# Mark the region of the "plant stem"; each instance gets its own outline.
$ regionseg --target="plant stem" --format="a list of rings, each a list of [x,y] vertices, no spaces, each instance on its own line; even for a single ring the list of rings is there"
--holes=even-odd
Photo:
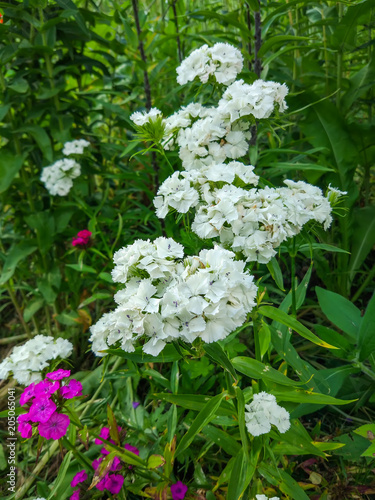
[[[367,275],[366,279],[365,280],[355,294],[351,300],[353,303],[356,302],[367,286],[373,279],[375,275],[375,264]]]
[[[182,61],[182,54],[180,38],[179,33],[178,17],[177,16],[176,4],[178,0],[173,0],[171,5],[172,7],[174,18],[173,20],[175,25],[176,32],[176,36],[178,52],[178,57],[180,64]]]
[[[343,50],[341,46],[340,46],[338,50],[337,59],[337,84],[336,105],[338,109],[340,107],[341,97],[342,75],[342,68]],[[338,21],[340,22],[343,15],[343,6],[341,2],[338,5]]]
[[[27,336],[30,340],[32,337],[31,332],[28,326],[23,317],[23,314],[17,300],[16,296],[13,291],[11,287],[11,285],[7,284],[6,286],[8,293],[15,308],[20,321]]]
[[[290,255],[291,259],[291,282],[292,302],[292,314],[295,318],[296,316],[296,298],[295,277],[295,254],[296,256],[295,249],[295,238],[293,238],[293,245],[292,254]]]

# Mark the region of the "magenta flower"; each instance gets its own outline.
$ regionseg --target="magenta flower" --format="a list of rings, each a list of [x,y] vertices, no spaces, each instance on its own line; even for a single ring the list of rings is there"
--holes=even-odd
[[[99,451],[104,455],[108,455],[110,452],[104,447]],[[116,444],[114,440],[110,439],[109,438],[109,442],[113,444]]]
[[[22,406],[27,403],[30,399],[34,397],[34,391],[35,383],[31,383],[28,387],[27,386],[21,395],[20,398],[20,405]]]
[[[92,462],[92,466],[94,469],[95,470],[99,467],[104,458],[105,457],[101,457],[97,459],[96,459]]]
[[[188,487],[180,481],[178,481],[178,482],[172,485],[171,486],[171,492],[173,500],[184,500],[186,494],[188,490]]]
[[[120,475],[114,474],[110,475],[108,475],[105,482],[105,488],[112,494],[118,494],[120,491],[122,487],[124,481],[124,477]]]
[[[70,370],[59,369],[53,372],[47,373],[47,377],[52,380],[61,380],[62,378],[66,378],[70,376],[71,372]]]
[[[18,417],[18,423],[29,422],[31,420],[30,415],[29,413],[23,413],[25,414],[20,414]]]
[[[103,477],[100,482],[99,482],[95,485],[98,490],[103,491],[106,487],[105,485],[108,475],[107,475]]]
[[[40,422],[44,423],[48,421],[53,413],[55,412],[56,406],[54,402],[47,397],[40,397],[42,398],[35,399],[30,408],[29,413],[31,421],[36,422]]]
[[[121,470],[122,466],[121,464],[121,460],[116,456],[114,459],[112,464],[110,470],[114,472],[117,471]]]
[[[110,431],[109,427],[103,427],[98,435],[107,441],[110,436]],[[94,443],[98,445],[103,443],[100,439],[96,438],[94,442]]]
[[[18,429],[17,429],[19,433],[20,433],[22,438],[31,438],[32,434],[32,427],[30,423],[26,422],[19,422]]]
[[[70,399],[77,396],[82,396],[82,384],[78,381],[74,379],[71,379],[67,385],[62,386],[60,392],[63,398],[68,399]]]
[[[59,381],[52,382],[48,380],[45,379],[35,385],[34,390],[34,394],[36,398],[43,397],[48,397],[59,389],[60,385]]]
[[[126,445],[125,443],[124,448],[130,452],[134,453],[134,454],[139,456],[139,450],[135,447],[131,445],[127,444]]]
[[[75,490],[73,494],[71,495],[70,500],[79,500],[80,494],[80,490],[78,489],[79,490]]]
[[[88,478],[87,472],[85,470],[81,470],[83,471],[78,472],[73,478],[71,482],[71,487],[73,487],[73,488],[79,484],[87,480]]]
[[[90,242],[90,239],[92,234],[90,231],[86,230],[82,230],[77,233],[77,237],[72,238],[72,246],[76,246],[85,248]]]
[[[70,421],[69,416],[55,412],[52,415],[48,421],[44,423],[40,423],[38,427],[39,434],[47,439],[52,439],[56,440],[61,438],[66,434]]]
[[[135,410],[140,404],[139,402],[133,402],[132,405]]]

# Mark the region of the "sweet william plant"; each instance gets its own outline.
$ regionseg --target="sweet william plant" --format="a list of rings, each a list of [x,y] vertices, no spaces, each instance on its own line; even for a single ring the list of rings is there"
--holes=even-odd
[[[82,396],[82,384],[75,379],[62,383],[67,371],[63,369],[48,373],[45,379],[27,386],[21,402],[31,408],[19,418],[19,432],[28,440],[37,424],[40,436],[60,442],[68,451],[64,458],[61,474],[65,474],[73,457],[82,467],[71,479],[71,499],[98,497],[98,490],[116,496],[127,492],[153,498],[189,499],[205,492],[206,498],[257,499],[290,497],[307,500],[307,494],[291,475],[283,456],[309,453],[324,458],[332,443],[315,442],[293,414],[303,414],[303,404],[347,404],[328,394],[324,377],[315,373],[301,359],[293,347],[293,332],[325,349],[335,349],[328,339],[322,340],[296,319],[296,311],[303,302],[310,273],[298,287],[292,275],[292,291],[278,308],[266,305],[264,287],[255,281],[252,271],[258,263],[268,264],[277,276],[277,250],[283,242],[293,238],[293,251],[297,252],[295,236],[317,224],[328,228],[332,220],[332,207],[344,193],[329,187],[326,197],[319,188],[301,181],[285,180],[286,187],[274,187],[258,176],[254,168],[241,161],[247,152],[252,127],[256,120],[268,120],[275,111],[282,112],[286,109],[287,86],[272,82],[235,80],[244,65],[239,49],[221,43],[196,49],[177,69],[179,84],[197,80],[221,93],[218,102],[209,107],[198,102],[191,103],[166,119],[158,109],[134,113],[131,118],[141,139],[151,140],[153,149],[167,158],[168,151],[177,148],[183,170],[171,174],[160,187],[154,202],[158,217],[165,218],[169,212],[177,212],[200,246],[199,251],[190,255],[178,241],[164,236],[153,240],[138,240],[114,254],[113,280],[126,286],[115,294],[117,308],[103,316],[90,330],[91,350],[104,359],[104,374],[115,374],[125,358],[128,369],[138,377],[143,373],[161,383],[168,391],[156,394],[149,411],[132,401],[133,420],[127,420],[124,434],[115,417],[116,397],[107,408],[108,425],[97,432],[94,425],[89,429],[84,417],[100,392],[101,385],[90,401],[66,407],[72,419],[64,413],[64,400]],[[225,450],[226,458],[216,474],[199,485],[185,474],[192,462],[192,449],[203,438]],[[217,381],[207,387],[210,395],[179,393],[179,362],[194,363],[208,359],[219,373]],[[45,169],[41,178],[53,196],[66,196],[80,172],[73,160],[64,159]],[[165,433],[150,426],[148,434],[137,434],[137,412],[152,421],[154,410],[165,423]],[[290,365],[290,369],[276,369],[268,363],[273,350]],[[256,356],[238,356],[242,347],[233,347],[240,332],[245,333],[244,344]],[[90,463],[88,444],[92,436],[101,447],[100,456]],[[88,145],[82,143],[64,146],[63,154],[79,153]],[[74,240],[76,246],[87,246],[92,232],[86,231]],[[172,364],[168,379],[154,368],[157,363]],[[0,366],[6,375],[17,372],[9,357]],[[24,367],[40,380],[45,364]],[[76,447],[76,428],[86,453]],[[178,408],[189,410],[186,429],[182,426],[185,413]],[[91,424],[100,419],[100,414],[91,413]],[[124,444],[123,435],[129,436],[129,443]],[[147,362],[152,367],[141,370]],[[57,353],[45,359],[56,359]]]

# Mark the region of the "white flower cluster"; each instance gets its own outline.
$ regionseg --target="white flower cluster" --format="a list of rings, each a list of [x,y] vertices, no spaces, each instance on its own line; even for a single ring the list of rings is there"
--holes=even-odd
[[[51,195],[56,196],[54,195],[64,196],[68,194],[73,185],[73,180],[81,174],[81,169],[79,164],[74,159],[65,158],[64,159],[56,161],[52,166],[46,167],[42,170],[41,178],[40,178]]]
[[[49,336],[38,335],[33,338],[22,345],[14,348],[11,354],[0,363],[0,379],[7,379],[11,372],[15,380],[24,385],[28,385],[33,382],[39,381],[42,379],[40,371],[49,366],[50,361],[59,357],[63,359],[69,357],[73,350],[73,345],[68,340],[61,338],[55,339]]]
[[[256,500],[280,500],[280,498],[278,497],[273,497],[268,499],[268,497],[266,495],[262,494],[257,494],[256,496]]]
[[[73,185],[73,180],[81,174],[81,167],[75,160],[68,158],[63,158],[63,159],[56,161],[53,165],[43,168],[40,179],[44,183],[46,188],[52,196],[58,195],[61,196],[67,196]],[[72,154],[83,154],[84,148],[90,145],[90,143],[83,139],[82,139],[64,143],[63,154],[68,156]]]
[[[65,143],[62,151],[64,155],[68,156],[72,154],[76,154],[80,155],[84,153],[84,148],[89,146],[90,144],[89,142],[83,139],[80,139]]]
[[[290,427],[290,415],[284,408],[278,405],[274,396],[265,392],[262,392],[258,394],[254,394],[253,400],[249,405],[245,405],[245,420],[247,429],[250,434],[254,436],[265,434],[271,431],[271,424],[276,426],[280,433],[285,433]]]
[[[147,111],[141,112],[134,112],[130,117],[131,120],[138,126],[142,126],[146,124],[147,122],[154,121],[157,117],[162,115],[161,111],[156,108],[151,108],[150,111],[146,112]]]
[[[218,83],[228,85],[234,81],[238,73],[241,72],[243,65],[243,57],[240,51],[234,47],[226,43],[217,43],[212,47],[205,45],[193,51],[181,64],[177,69],[178,76],[176,81],[181,85],[194,80],[197,76],[202,83],[207,83],[212,75]]]
[[[158,217],[163,218],[172,210],[185,214],[193,207],[196,213],[191,229],[201,238],[219,238],[221,245],[236,252],[241,252],[247,261],[269,262],[276,254],[276,249],[283,241],[299,233],[305,224],[311,221],[321,222],[326,230],[331,225],[331,201],[343,194],[331,187],[326,198],[320,189],[304,182],[283,181],[287,187],[256,189],[259,179],[253,172],[254,167],[236,161],[247,153],[252,120],[268,118],[278,105],[280,113],[287,108],[285,97],[288,91],[287,87],[278,83],[259,80],[250,85],[238,80],[228,86],[216,107],[205,107],[198,103],[190,104],[164,120],[165,134],[163,145],[165,149],[178,148],[184,171],[172,174],[160,187],[154,201]],[[205,68],[208,46],[194,52],[188,67],[198,68],[198,63],[191,62],[203,58]],[[154,113],[159,116],[160,112],[155,109]]]
[[[105,355],[102,351],[117,345],[126,352],[134,351],[134,342],[141,337],[148,341],[143,346],[143,352],[157,356],[167,343],[179,339],[191,343],[198,338],[208,343],[223,339],[246,321],[247,314],[254,308],[257,289],[250,274],[244,271],[245,262],[234,260],[235,254],[218,246],[210,250],[203,250],[196,256],[183,258],[184,252],[183,246],[169,238],[159,237],[154,242],[138,240],[133,244],[116,252],[114,256],[115,267],[111,273],[114,281],[126,284],[125,288],[119,291],[115,296],[118,307],[112,312],[105,314],[91,329],[92,350],[99,356]]]

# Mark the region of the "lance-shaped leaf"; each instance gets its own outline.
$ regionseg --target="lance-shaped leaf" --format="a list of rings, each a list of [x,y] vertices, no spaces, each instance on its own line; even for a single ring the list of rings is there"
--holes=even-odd
[[[295,331],[300,335],[310,341],[320,346],[327,348],[334,349],[338,348],[325,342],[320,339],[303,325],[295,318],[290,316],[281,310],[271,306],[263,306],[259,308],[259,313],[273,320],[275,320],[281,323]]]
[[[198,433],[216,416],[217,412],[222,400],[228,393],[224,392],[216,396],[210,399],[210,400],[203,408],[197,416],[190,427],[181,440],[177,448],[176,453],[176,457],[182,453],[190,444]]]

